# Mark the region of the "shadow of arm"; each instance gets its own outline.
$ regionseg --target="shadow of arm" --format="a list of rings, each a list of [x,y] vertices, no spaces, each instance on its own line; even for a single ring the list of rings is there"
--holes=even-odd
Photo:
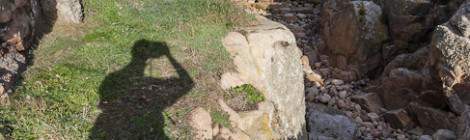
[[[172,65],[175,69],[177,73],[181,80],[182,80],[187,84],[191,86],[195,83],[194,82],[189,74],[177,60],[170,54],[169,53],[168,58],[169,60]]]

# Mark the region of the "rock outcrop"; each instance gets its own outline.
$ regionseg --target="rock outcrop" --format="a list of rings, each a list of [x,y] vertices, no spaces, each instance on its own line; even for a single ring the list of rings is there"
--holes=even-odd
[[[36,47],[40,39],[46,34],[52,31],[53,25],[58,21],[69,23],[78,23],[82,21],[83,17],[83,8],[81,4],[81,0],[2,0],[0,3],[0,55],[0,95],[5,96],[5,93],[11,93],[21,73],[25,70],[32,55],[31,51]]]
[[[306,43],[302,42],[298,44],[312,44],[313,48],[302,47],[305,56],[301,58],[306,76],[307,118],[312,139],[329,139],[331,134],[350,135],[342,129],[340,124],[324,123],[320,126],[316,126],[320,119],[331,123],[333,118],[338,119],[337,115],[351,119],[358,125],[357,133],[351,137],[361,139],[470,139],[469,119],[470,89],[470,56],[469,41],[470,37],[469,6],[470,1],[466,0],[332,0],[309,1],[283,1],[279,5],[273,4],[270,14],[282,15],[274,19],[284,23],[295,31],[300,31],[295,35],[302,40],[305,35],[313,39]],[[313,7],[312,12],[306,16],[299,16],[291,9],[301,9],[301,7]],[[330,108],[337,110],[341,113],[324,112],[318,104],[326,105]],[[311,55],[309,50],[320,50],[319,54]],[[323,128],[329,131],[316,131]],[[330,119],[324,119],[326,115]]]
[[[0,3],[0,49],[1,50],[0,57],[0,77],[0,94],[3,97],[8,93],[12,92],[13,87],[22,71],[24,71],[26,67],[31,49],[35,47],[41,37],[46,33],[50,32],[56,18],[55,13],[57,11],[49,6],[56,4],[54,0],[43,0],[39,1],[35,0],[2,0]]]
[[[269,20],[263,17],[257,17],[259,23],[253,26],[241,28],[238,31],[229,33],[224,40],[224,45],[232,56],[236,68],[236,72],[224,75],[222,81],[223,87],[228,88],[236,86],[241,83],[251,84],[263,93],[266,100],[258,104],[258,109],[253,111],[232,113],[235,118],[236,126],[253,139],[277,139],[298,138],[300,139],[306,135],[304,88],[303,79],[302,65],[300,60],[301,56],[301,52],[297,47],[294,35],[283,25]],[[231,80],[236,82],[226,82]]]
[[[68,23],[72,23],[76,24],[81,23],[84,17],[83,11],[82,0],[56,0],[57,2],[56,9],[57,7],[58,15],[58,21],[60,21]]]
[[[371,1],[361,1],[339,0],[329,0],[324,3],[321,12],[321,23],[322,27],[321,32],[322,38],[325,42],[327,52],[330,57],[330,61],[332,65],[343,70],[354,72],[357,78],[366,76],[377,71],[382,62],[382,57],[383,43],[388,40],[388,30],[382,19],[382,10],[380,6]],[[341,75],[336,78],[341,78],[345,76]],[[349,80],[357,80],[355,79],[346,79]]]

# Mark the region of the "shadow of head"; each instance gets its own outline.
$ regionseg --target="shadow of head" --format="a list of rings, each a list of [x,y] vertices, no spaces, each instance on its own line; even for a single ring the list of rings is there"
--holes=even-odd
[[[132,57],[135,59],[149,59],[158,58],[166,55],[169,56],[170,54],[170,52],[168,46],[165,44],[167,43],[149,41],[147,40],[138,40],[134,45],[132,49]]]

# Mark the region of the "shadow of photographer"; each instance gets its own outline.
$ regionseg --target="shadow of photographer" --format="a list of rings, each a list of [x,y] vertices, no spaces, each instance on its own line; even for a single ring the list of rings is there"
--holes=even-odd
[[[98,117],[90,135],[90,139],[170,139],[165,135],[164,128],[165,126],[163,112],[165,108],[170,106],[176,102],[179,98],[189,92],[194,87],[194,82],[188,73],[172,56],[167,45],[162,42],[155,42],[144,40],[139,40],[134,45],[132,49],[132,59],[130,63],[122,69],[116,72],[109,74],[102,83],[99,89],[100,99],[99,108],[103,111]],[[155,59],[162,57],[167,57],[172,66],[176,69],[178,77],[164,78],[154,78],[144,76],[144,71],[146,66],[146,62],[150,59]]]

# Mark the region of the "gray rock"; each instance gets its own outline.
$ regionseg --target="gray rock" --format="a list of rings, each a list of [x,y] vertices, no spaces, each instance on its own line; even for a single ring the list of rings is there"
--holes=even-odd
[[[454,132],[450,130],[444,129],[440,129],[436,131],[433,135],[433,139],[436,140],[453,140],[457,139],[455,132]]]
[[[324,95],[319,96],[319,100],[321,103],[328,104],[330,102],[331,98],[331,96],[327,94],[322,94]]]
[[[336,112],[339,112],[335,110],[322,105],[316,105],[310,109],[308,116],[310,129],[309,136],[309,140],[316,140],[333,139],[350,140],[354,139],[354,136],[357,130],[357,124],[352,120],[345,116]]]
[[[423,135],[419,137],[419,140],[433,140],[433,138],[429,135]]]

